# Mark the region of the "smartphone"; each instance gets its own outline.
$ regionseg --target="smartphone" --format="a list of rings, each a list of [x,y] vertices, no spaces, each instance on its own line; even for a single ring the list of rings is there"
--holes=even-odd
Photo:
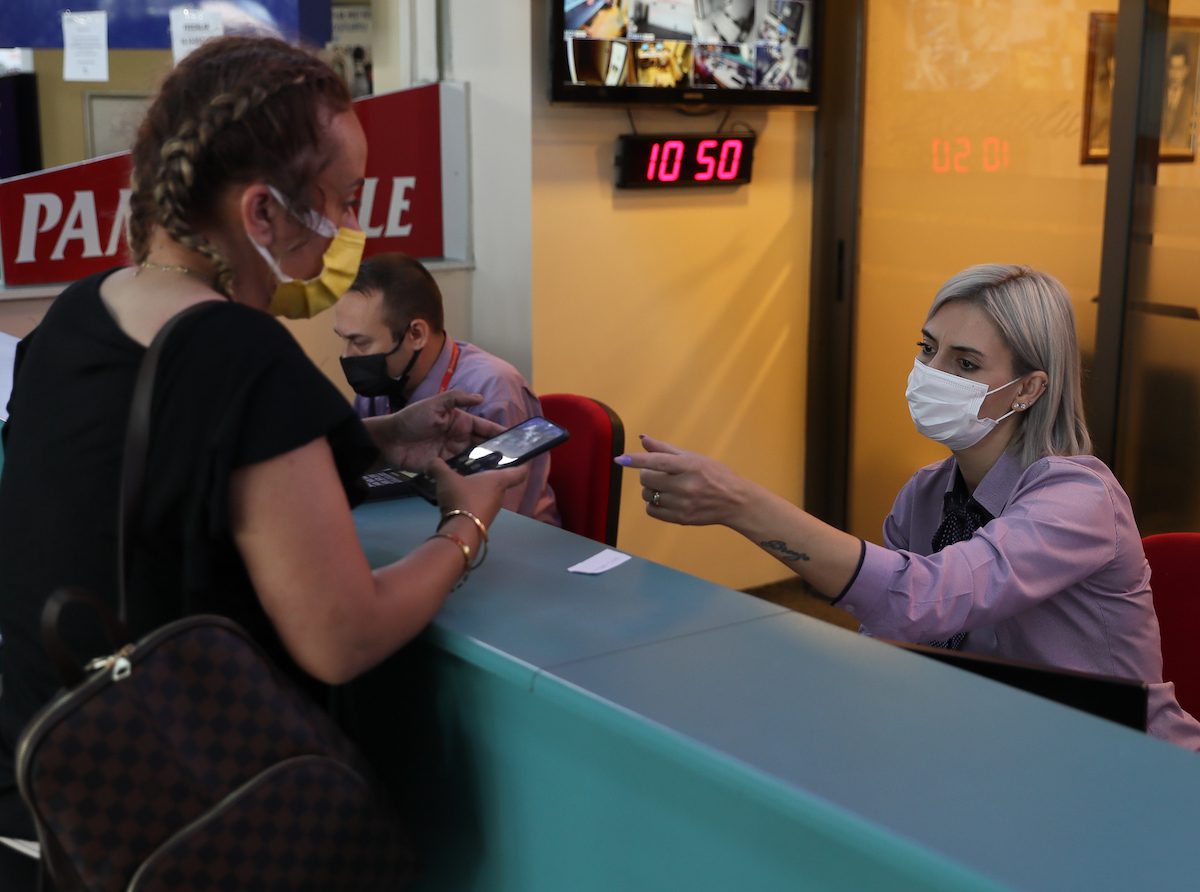
[[[447,463],[451,468],[465,475],[485,470],[519,465],[570,438],[567,430],[540,416],[535,416],[451,458]],[[437,503],[436,484],[433,478],[421,473],[391,468],[362,475],[362,482],[366,490],[365,501],[399,498],[416,495],[433,504]]]
[[[465,475],[485,470],[517,466],[567,440],[570,434],[567,430],[540,416],[534,416],[454,457],[447,462],[450,467]]]

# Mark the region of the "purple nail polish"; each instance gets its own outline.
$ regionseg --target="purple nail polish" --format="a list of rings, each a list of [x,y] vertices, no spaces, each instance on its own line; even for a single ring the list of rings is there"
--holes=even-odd
[[[622,455],[615,458],[614,461],[618,464],[624,466],[630,466],[632,461],[629,455]]]

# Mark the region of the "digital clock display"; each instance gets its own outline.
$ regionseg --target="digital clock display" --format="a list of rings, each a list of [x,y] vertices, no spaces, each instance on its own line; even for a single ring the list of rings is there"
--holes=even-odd
[[[626,134],[618,138],[615,162],[617,188],[661,188],[736,185],[750,182],[753,163],[753,152],[756,137],[751,133],[735,134],[694,134],[656,135]]]

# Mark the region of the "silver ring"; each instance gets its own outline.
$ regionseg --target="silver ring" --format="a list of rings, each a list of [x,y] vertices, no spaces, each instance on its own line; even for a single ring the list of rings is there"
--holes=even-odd
[[[651,494],[650,503],[655,507],[659,507],[661,503],[661,497],[662,493],[658,490],[654,490]]]

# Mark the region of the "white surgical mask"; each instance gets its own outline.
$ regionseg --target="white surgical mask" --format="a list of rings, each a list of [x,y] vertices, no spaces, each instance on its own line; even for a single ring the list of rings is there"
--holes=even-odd
[[[918,431],[923,435],[956,451],[963,450],[975,445],[996,427],[999,422],[1013,414],[1015,409],[997,419],[980,418],[978,414],[985,398],[1019,381],[1020,377],[990,391],[985,384],[934,369],[917,359],[908,379],[906,394],[911,416]]]

